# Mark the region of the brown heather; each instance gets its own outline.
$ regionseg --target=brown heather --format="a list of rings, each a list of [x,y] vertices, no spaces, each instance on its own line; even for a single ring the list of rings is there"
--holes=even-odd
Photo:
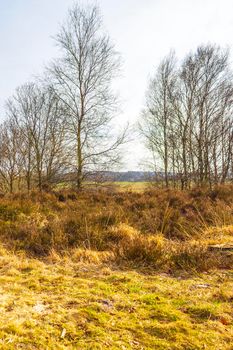
[[[109,263],[120,267],[129,266],[135,268],[151,268],[155,270],[172,271],[179,270],[204,271],[217,268],[229,268],[233,261],[232,255],[221,252],[212,251],[208,249],[209,245],[226,243],[230,245],[233,241],[233,186],[224,186],[209,190],[200,190],[180,191],[157,189],[149,189],[142,193],[99,190],[76,193],[70,190],[64,190],[60,192],[40,193],[5,195],[0,198],[0,238],[5,247],[13,251],[24,251],[30,256],[55,260],[59,257],[67,256],[75,261],[90,262],[100,264]]]

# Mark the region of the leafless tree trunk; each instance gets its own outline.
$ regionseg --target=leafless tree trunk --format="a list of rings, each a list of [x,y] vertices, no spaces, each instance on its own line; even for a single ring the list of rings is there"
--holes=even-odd
[[[117,160],[119,147],[124,141],[125,136],[125,132],[114,138],[111,128],[111,123],[113,115],[116,110],[117,102],[112,90],[112,81],[118,72],[119,66],[119,57],[110,41],[108,36],[104,34],[101,25],[101,20],[98,7],[94,6],[82,7],[76,4],[69,12],[67,20],[61,28],[59,33],[56,38],[57,43],[62,52],[62,57],[54,61],[49,68],[50,78],[56,95],[65,107],[66,113],[66,124],[70,146],[74,154],[74,160],[73,164],[76,170],[77,176],[77,186],[80,190],[87,171],[91,171],[102,164],[111,164]]]
[[[158,69],[155,78],[151,79],[149,84],[149,88],[147,92],[147,98],[146,107],[143,113],[142,120],[140,124],[140,129],[146,140],[147,147],[157,154],[161,158],[163,165],[165,180],[165,186],[169,187],[169,155],[171,136],[170,134],[172,121],[172,115],[173,111],[171,108],[171,96],[175,83],[175,77],[174,73],[175,65],[175,59],[173,53],[172,53],[163,60]]]
[[[0,136],[0,175],[2,183],[1,187],[7,189],[11,193],[13,193],[16,184],[16,180],[21,176],[20,172],[21,168],[20,166],[21,162],[21,156],[19,150],[19,146],[22,139],[20,134],[13,120],[8,119],[1,125]]]

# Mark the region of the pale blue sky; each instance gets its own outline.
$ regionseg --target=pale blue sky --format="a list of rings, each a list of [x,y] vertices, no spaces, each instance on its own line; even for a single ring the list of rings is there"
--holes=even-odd
[[[97,0],[102,10],[105,26],[116,45],[117,50],[121,52],[124,62],[122,76],[117,85],[123,99],[122,112],[119,118],[133,122],[137,119],[144,102],[144,96],[149,74],[153,72],[160,59],[169,52],[171,48],[176,50],[178,57],[181,57],[191,49],[195,49],[198,44],[210,42],[233,48],[233,0]],[[59,24],[65,18],[68,7],[72,4],[74,0],[0,0],[0,119],[4,118],[4,102],[14,91],[17,86],[32,78],[33,74],[38,74],[43,71],[43,66],[53,57],[57,55],[57,50],[52,39],[58,30]],[[142,147],[136,142],[131,145],[126,168],[135,170],[139,161],[143,154]],[[84,4],[89,1],[83,1]]]

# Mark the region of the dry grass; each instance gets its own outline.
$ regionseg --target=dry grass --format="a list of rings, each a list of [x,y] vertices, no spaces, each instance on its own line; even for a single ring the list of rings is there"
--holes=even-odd
[[[154,349],[199,350],[203,349],[218,350],[232,350],[233,324],[232,312],[233,288],[232,271],[214,271],[208,274],[196,274],[191,277],[180,272],[177,276],[161,273],[154,274],[147,270],[145,274],[130,270],[124,271],[104,265],[102,260],[107,257],[98,252],[74,250],[70,256],[63,257],[53,251],[43,262],[36,259],[28,258],[24,255],[13,255],[1,248],[0,261],[0,291],[1,295],[0,306],[0,348],[5,350],[26,349],[30,350],[75,349],[89,350],[96,349],[119,349],[150,350]]]
[[[60,192],[39,194],[35,192],[30,195],[17,194],[13,196],[5,196],[0,199],[0,241],[13,251],[24,251],[36,257],[44,257],[51,255],[51,251],[62,256],[69,255],[75,248],[77,259],[85,261],[107,262],[134,267],[146,266],[167,271],[178,269],[187,269],[208,270],[212,268],[228,268],[232,263],[232,254],[212,253],[208,248],[209,244],[228,244],[233,243],[233,194],[232,187],[221,187],[212,191],[206,190],[194,190],[187,192],[164,190],[149,190],[143,193],[127,192],[95,191],[89,192],[85,191],[79,194],[69,190]]]
[[[5,196],[0,199],[0,311],[0,349],[8,350],[19,349],[39,350],[52,349],[123,349],[150,350],[154,349],[201,350],[231,350],[233,333],[232,285],[232,270],[233,256],[231,252],[212,251],[208,249],[209,244],[233,244],[233,192],[231,187],[222,187],[213,191],[197,190],[186,192],[159,190],[150,190],[144,193],[99,191],[76,193],[70,190],[59,192],[40,194]]]

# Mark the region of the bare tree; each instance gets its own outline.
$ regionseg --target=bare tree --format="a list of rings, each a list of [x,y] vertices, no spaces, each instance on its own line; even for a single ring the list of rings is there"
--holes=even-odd
[[[21,135],[23,135],[23,140],[19,147],[23,161],[27,185],[27,189],[30,190],[31,186],[32,177],[36,178],[36,181],[39,189],[42,190],[43,184],[50,182],[60,168],[64,163],[65,154],[64,149],[65,128],[63,118],[63,111],[58,99],[51,88],[46,88],[40,87],[34,83],[30,83],[24,85],[17,89],[16,94],[9,100],[7,105],[8,109],[8,113],[15,122]]]
[[[215,181],[217,181],[217,175],[219,164],[219,151],[223,155],[226,149],[228,129],[231,124],[229,118],[232,119],[232,98],[233,94],[232,75],[229,69],[229,55],[226,50],[222,50],[218,47],[209,45],[199,47],[196,52],[188,55],[183,64],[181,75],[181,85],[185,87],[185,92],[183,100],[183,110],[182,115],[188,122],[188,132],[190,136],[189,153],[190,163],[192,163],[192,169],[195,174],[195,182],[199,185],[212,184],[213,176],[213,161],[215,164]],[[226,165],[226,158],[221,162]],[[222,167],[221,174],[225,173]]]
[[[123,143],[125,136],[125,131],[119,136],[114,136],[112,129],[111,124],[117,105],[116,97],[112,91],[112,86],[113,78],[117,75],[119,68],[119,57],[110,41],[109,37],[103,33],[101,26],[101,19],[98,7],[92,6],[83,7],[75,5],[69,12],[67,20],[56,37],[56,41],[62,52],[62,56],[51,64],[49,68],[50,78],[52,82],[55,93],[65,107],[66,125],[70,147],[73,152],[73,163],[77,176],[77,187],[81,188],[86,173],[100,167],[115,163],[119,158],[119,146]]]
[[[7,190],[12,194],[16,185],[16,180],[19,180],[21,175],[20,173],[21,167],[21,155],[19,151],[19,146],[22,139],[19,131],[12,119],[8,119],[1,125],[0,136],[0,170],[1,186],[3,190]]]
[[[170,56],[164,59],[158,69],[155,79],[150,83],[147,95],[147,104],[143,116],[141,127],[142,133],[146,138],[148,147],[157,153],[157,162],[162,162],[166,185],[168,186],[167,173],[168,169],[172,169],[172,177],[180,180],[182,189],[195,184],[199,186],[207,185],[212,186],[213,183],[225,182],[231,175],[232,154],[233,96],[233,80],[232,73],[229,68],[229,52],[213,45],[199,46],[196,52],[188,54],[183,61],[180,67],[175,69]],[[165,69],[172,66],[173,69]]]
[[[162,160],[166,187],[169,187],[169,154],[170,132],[172,121],[172,115],[173,111],[171,107],[171,96],[175,83],[175,58],[173,53],[172,53],[162,61],[156,73],[155,77],[150,80],[146,98],[146,107],[142,115],[142,120],[140,124],[140,129],[146,140],[146,144],[155,159],[155,154]]]

